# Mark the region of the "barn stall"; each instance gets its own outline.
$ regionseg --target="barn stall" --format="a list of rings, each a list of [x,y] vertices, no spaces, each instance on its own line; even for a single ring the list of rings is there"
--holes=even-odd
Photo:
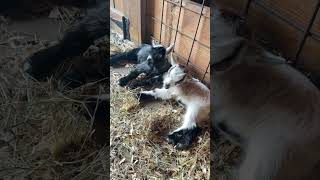
[[[320,19],[319,8],[319,1],[313,0],[302,1],[296,0],[291,1],[287,0],[283,1],[271,0],[241,0],[237,1],[229,0],[215,0],[214,4],[225,9],[232,10],[247,20],[249,28],[254,33],[256,41],[265,48],[274,53],[283,57],[296,68],[298,69],[306,75],[319,87],[319,77],[320,73],[319,69],[320,57],[319,51],[320,47],[319,36],[320,29],[319,28]],[[239,162],[239,158],[240,149],[226,141],[222,139],[222,141],[213,143],[213,161],[217,163],[213,163],[213,179],[228,179],[231,172],[231,168]]]
[[[142,89],[132,90],[128,90],[120,87],[117,85],[119,78],[127,74],[132,66],[127,66],[124,68],[111,68],[111,114],[110,143],[111,179],[141,179],[145,178],[150,179],[178,179],[192,177],[196,179],[209,179],[210,174],[209,147],[210,141],[209,128],[205,129],[191,149],[184,151],[177,151],[173,146],[168,144],[164,139],[168,132],[173,130],[181,124],[184,112],[183,108],[171,101],[156,102],[146,105],[139,104],[135,98],[134,95]],[[167,47],[174,42],[174,57],[181,63],[186,65],[191,74],[200,80],[208,86],[210,85],[210,9],[208,5],[208,1],[164,0],[154,0],[150,1],[144,0],[111,0],[110,15],[111,32],[110,36],[111,54],[126,51],[138,46],[142,43],[151,43],[152,38]]]

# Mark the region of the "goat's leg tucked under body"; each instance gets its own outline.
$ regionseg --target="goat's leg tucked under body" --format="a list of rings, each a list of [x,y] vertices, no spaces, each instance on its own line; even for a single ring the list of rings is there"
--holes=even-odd
[[[146,77],[147,78],[137,81],[136,81],[132,83],[128,86],[130,89],[134,89],[138,87],[157,86],[156,87],[161,85],[163,80],[163,79],[162,75],[158,75],[150,78]]]
[[[195,106],[189,105],[188,107],[187,105],[187,109],[182,126],[181,126],[172,133],[168,135],[167,139],[169,143],[175,145],[177,149],[185,149],[191,146],[192,143],[201,131],[201,128],[196,126],[196,120],[200,110],[200,106]]]
[[[173,144],[178,149],[185,149],[191,146],[191,145],[194,140],[199,134],[201,131],[200,127],[197,127],[196,122],[201,107],[196,105],[187,105],[187,109],[182,126],[181,126],[172,133],[168,134],[167,140],[169,144]],[[157,89],[150,91],[144,91],[140,93],[139,92],[138,98],[139,97],[144,100],[149,99],[160,99],[165,100],[172,99],[173,95],[170,90],[162,88],[161,89]]]

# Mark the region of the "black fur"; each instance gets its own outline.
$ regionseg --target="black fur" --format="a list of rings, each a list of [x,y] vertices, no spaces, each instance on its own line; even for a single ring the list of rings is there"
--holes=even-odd
[[[95,40],[105,35],[109,32],[108,21],[108,8],[106,3],[100,3],[99,6],[95,6],[89,11],[85,17],[76,24],[75,24],[68,29],[63,38],[57,45],[39,51],[27,58],[27,62],[30,64],[30,68],[24,70],[33,77],[38,80],[43,80],[47,77],[51,75],[53,70],[61,63],[67,58],[76,56],[80,55],[86,51],[89,46],[93,44]]]
[[[123,87],[128,85],[128,87],[133,89],[139,87],[143,87],[153,85],[157,86],[161,85],[162,81],[162,75],[167,71],[168,71],[171,65],[166,58],[166,51],[165,47],[153,47],[150,45],[145,44],[140,47],[132,50],[128,52],[122,53],[111,57],[110,64],[112,66],[116,66],[128,63],[137,64],[136,68],[130,72],[127,76],[124,77],[119,80],[119,85]],[[129,85],[127,84],[136,78],[142,73],[146,74],[145,78],[141,80],[133,82]]]
[[[137,98],[141,101],[155,100],[156,98],[154,96],[147,94],[142,93],[138,93],[137,96]]]
[[[168,134],[167,140],[169,144],[172,144],[176,146],[177,147],[175,148],[180,150],[189,148],[192,144],[192,143],[195,139],[201,132],[201,128],[199,127],[195,127],[191,129],[183,129],[179,131],[173,133],[169,135]]]

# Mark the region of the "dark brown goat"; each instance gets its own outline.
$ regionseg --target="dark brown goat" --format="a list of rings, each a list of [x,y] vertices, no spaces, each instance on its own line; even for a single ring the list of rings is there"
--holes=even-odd
[[[224,135],[234,142],[240,144],[244,151],[244,157],[240,167],[235,174],[235,179],[244,180],[311,180],[320,179],[320,93],[316,86],[306,77],[288,64],[283,59],[265,51],[259,47],[250,45],[247,40],[237,34],[239,21],[237,17],[214,8],[214,15],[212,19],[213,29],[211,40],[213,47],[211,53],[213,54],[212,67],[213,86],[212,84],[213,100],[212,104],[213,117],[212,121],[214,126]]]

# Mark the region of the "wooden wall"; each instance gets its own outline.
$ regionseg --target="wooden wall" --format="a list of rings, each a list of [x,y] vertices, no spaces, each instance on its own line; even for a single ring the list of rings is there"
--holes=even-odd
[[[163,44],[168,46],[170,44],[175,42],[174,50],[176,59],[182,63],[186,64],[189,60],[188,66],[192,73],[202,80],[202,79],[209,84],[210,80],[210,68],[209,64],[210,60],[210,8],[205,6],[204,5],[203,11],[201,4],[184,0],[181,7],[180,0],[148,0],[146,3],[146,14],[145,18],[146,26],[146,35],[145,40],[150,42],[152,38],[158,40]],[[200,20],[201,9],[202,11],[202,15]]]
[[[206,6],[202,8],[201,4],[186,0],[182,0],[182,6],[180,0],[111,0],[110,3],[111,11],[111,15],[118,14],[112,18],[118,19],[123,15],[129,18],[130,22],[130,35],[132,40],[137,44],[146,43],[151,43],[152,38],[167,46],[170,44],[175,42],[174,50],[176,59],[180,62],[188,65],[190,72],[208,84],[210,81],[210,68],[209,64],[210,60],[210,8]],[[200,18],[201,10],[202,11],[201,20]]]
[[[214,0],[217,6],[227,8],[231,8],[240,14],[246,15],[250,26],[254,31],[257,36],[267,42],[269,46],[273,47],[289,60],[294,62],[298,68],[302,68],[305,72],[310,72],[318,76],[320,75],[320,19],[319,4],[318,0],[269,0]]]
[[[141,27],[142,29],[141,23],[142,25],[141,18],[142,18],[141,11],[141,0],[110,0],[111,15],[113,13],[111,12],[116,12],[120,15],[119,16],[123,15],[129,18],[130,22],[130,36],[131,40],[138,44],[140,44],[142,42],[142,38]]]

